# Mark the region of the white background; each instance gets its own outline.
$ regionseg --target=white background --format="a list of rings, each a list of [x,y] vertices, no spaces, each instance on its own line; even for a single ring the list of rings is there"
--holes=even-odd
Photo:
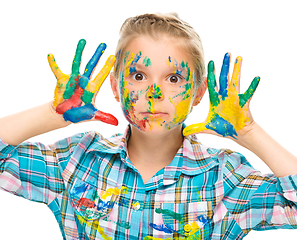
[[[220,69],[224,54],[228,51],[232,53],[232,63],[238,54],[243,57],[241,90],[244,91],[255,76],[261,76],[261,82],[251,103],[251,109],[255,120],[279,142],[296,155],[297,151],[295,138],[297,131],[295,127],[296,91],[297,82],[296,71],[297,37],[296,30],[297,16],[294,1],[227,1],[159,1],[102,1],[96,0],[72,1],[54,0],[48,1],[26,0],[0,1],[0,68],[1,72],[0,85],[0,117],[24,110],[52,100],[56,80],[49,67],[46,58],[48,53],[53,53],[59,66],[64,73],[70,73],[71,65],[78,40],[83,38],[88,41],[83,55],[82,70],[100,42],[106,42],[108,47],[101,61],[101,65],[97,67],[97,73],[109,54],[114,54],[120,27],[126,18],[144,13],[163,12],[177,12],[181,18],[190,23],[202,38],[207,62],[214,59],[217,69]],[[0,239],[39,239],[62,239],[58,225],[52,213],[45,205],[28,201],[0,191]],[[99,109],[114,114],[119,120],[120,124],[116,127],[97,122],[78,124],[36,137],[31,140],[50,143],[79,132],[95,130],[108,137],[116,132],[123,132],[127,123],[123,117],[118,103],[114,100],[107,80],[100,92],[96,104]],[[271,172],[256,156],[231,141],[201,133],[198,138],[206,145],[219,148],[228,148],[243,153],[253,165],[264,173]],[[258,232],[253,231],[244,239],[295,239],[297,232],[290,230]],[[187,120],[187,124],[201,122],[206,118],[208,110],[208,94]]]

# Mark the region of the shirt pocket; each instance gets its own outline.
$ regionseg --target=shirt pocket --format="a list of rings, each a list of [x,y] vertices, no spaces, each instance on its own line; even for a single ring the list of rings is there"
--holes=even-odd
[[[196,239],[204,239],[209,233],[206,227],[210,221],[213,215],[212,206],[212,202],[192,202],[188,203],[178,203],[180,204],[172,203],[162,203],[160,209],[155,209],[156,213],[162,214],[163,226],[167,229],[167,233],[171,232],[173,234],[177,233],[183,236],[188,237],[193,237]]]
[[[70,193],[71,203],[78,218],[82,222],[98,220],[98,219],[106,217],[112,210],[120,195],[126,191],[126,187],[115,187],[107,184],[104,190],[97,187],[91,184],[85,182],[77,178],[74,182],[71,189],[70,188]]]

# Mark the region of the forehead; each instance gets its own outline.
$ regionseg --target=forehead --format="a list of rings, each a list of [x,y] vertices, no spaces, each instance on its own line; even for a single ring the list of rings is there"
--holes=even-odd
[[[141,36],[136,38],[129,43],[125,49],[124,54],[134,53],[135,54],[141,53],[141,58],[149,58],[152,64],[158,64],[172,62],[172,63],[177,62],[179,63],[184,62],[188,62],[189,66],[193,66],[191,60],[186,53],[185,48],[185,44],[180,42],[183,40],[177,40],[167,37],[163,37],[157,40],[155,40],[148,36]]]

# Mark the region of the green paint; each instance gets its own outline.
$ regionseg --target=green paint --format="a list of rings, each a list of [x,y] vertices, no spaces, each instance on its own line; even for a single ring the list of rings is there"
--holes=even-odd
[[[247,101],[251,98],[255,91],[258,86],[260,79],[260,77],[255,77],[247,90],[244,94],[239,94],[239,104],[241,108],[245,105]]]
[[[190,67],[188,65],[188,61],[185,66],[187,70],[187,75],[186,80],[189,81],[191,74]]]
[[[93,100],[94,93],[93,93],[89,91],[85,90],[82,96],[82,101],[85,103],[92,103],[92,98]]]
[[[129,223],[125,221],[122,221],[118,222],[118,224],[121,228],[122,227],[126,229],[130,229],[131,227]]]
[[[148,67],[152,65],[152,63],[150,59],[150,57],[149,59],[146,55],[143,61],[143,65],[144,63],[145,67]]]
[[[81,62],[81,58],[83,50],[85,46],[86,42],[84,39],[81,39],[78,43],[74,59],[72,65],[72,72],[70,76],[69,80],[66,86],[66,89],[63,95],[64,100],[65,99],[69,99],[73,94],[78,82],[79,78],[80,78],[79,69]]]
[[[153,83],[155,84],[151,86],[151,90],[152,96],[154,99],[158,99],[157,98],[162,96],[162,91],[161,93],[160,85],[156,85],[156,83]]]
[[[155,208],[155,212],[159,214],[164,214],[171,217],[176,220],[181,221],[183,221],[183,217],[182,214],[179,214],[170,210],[157,208],[156,210]]]
[[[79,73],[79,68],[81,63],[81,59],[82,53],[84,49],[86,42],[84,39],[81,39],[78,43],[75,55],[72,66],[72,74],[78,75]]]
[[[210,102],[212,106],[218,106],[220,102],[220,100],[218,96],[218,94],[215,89],[216,83],[216,81],[214,71],[214,62],[212,61],[210,61],[208,65],[208,72],[207,79],[208,87]]]

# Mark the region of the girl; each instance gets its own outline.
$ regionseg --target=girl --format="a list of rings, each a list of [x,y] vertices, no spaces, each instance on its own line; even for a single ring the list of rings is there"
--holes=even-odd
[[[47,204],[57,219],[64,239],[241,239],[253,229],[260,230],[279,228],[296,228],[296,209],[297,159],[278,144],[254,121],[249,109],[249,102],[259,82],[259,77],[255,78],[245,93],[239,94],[241,58],[236,59],[232,76],[229,82],[230,53],[225,54],[218,85],[215,78],[213,61],[208,64],[208,75],[205,79],[203,50],[199,36],[190,26],[175,15],[147,14],[125,20],[122,29],[115,56],[110,56],[95,80],[90,80],[93,71],[106,46],[101,43],[82,74],[78,73],[85,40],[79,41],[73,63],[71,76],[63,74],[56,63],[52,54],[48,56],[50,66],[57,79],[54,101],[0,120],[0,136],[2,140],[0,147],[0,185],[2,189],[31,200]],[[97,120],[116,125],[116,118],[97,109],[94,103],[100,87],[114,64],[114,72],[110,74],[111,86],[116,100],[120,102],[124,115],[130,124],[124,134],[106,138],[95,132],[78,134],[48,146],[38,143],[23,142],[33,136],[82,121]],[[254,152],[271,168],[274,174],[262,175],[251,166],[243,156],[230,150],[209,148],[201,144],[193,134],[200,132],[210,133],[229,138]],[[205,122],[185,127],[183,123],[193,108],[201,101],[207,86],[210,97],[210,112]]]

